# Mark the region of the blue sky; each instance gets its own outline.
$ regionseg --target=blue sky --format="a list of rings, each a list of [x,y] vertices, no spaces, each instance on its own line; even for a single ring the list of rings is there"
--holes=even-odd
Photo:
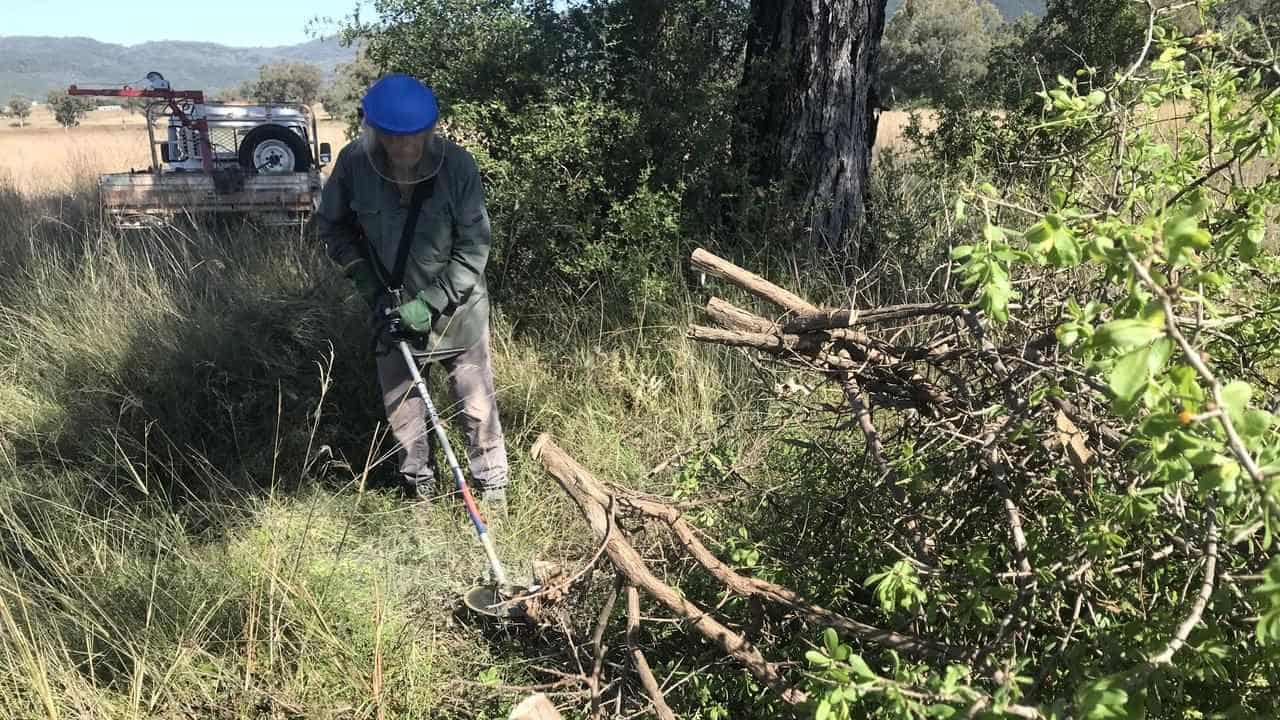
[[[311,39],[306,33],[308,21],[315,16],[341,17],[350,14],[360,0],[206,0],[202,2],[167,3],[151,0],[0,0],[0,35],[83,36],[106,42],[130,45],[148,41],[167,40],[209,41],[236,46],[271,46],[297,44]]]

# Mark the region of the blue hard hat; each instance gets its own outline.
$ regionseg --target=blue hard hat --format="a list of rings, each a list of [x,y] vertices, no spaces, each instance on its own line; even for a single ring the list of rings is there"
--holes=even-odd
[[[365,122],[376,130],[392,135],[405,135],[414,134],[428,130],[434,126],[439,116],[437,101],[432,90],[416,79],[406,74],[397,73],[385,76],[369,87],[361,102]]]

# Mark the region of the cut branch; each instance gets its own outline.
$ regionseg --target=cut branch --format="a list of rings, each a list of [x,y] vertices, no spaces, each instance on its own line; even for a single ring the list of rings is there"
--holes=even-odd
[[[793,293],[778,286],[753,273],[742,268],[703,249],[699,248],[692,253],[691,262],[694,269],[719,277],[752,294],[775,304],[792,313],[808,313],[817,312],[818,308]]]
[[[633,666],[641,679],[641,683],[654,706],[655,713],[660,720],[675,720],[676,716],[666,703],[664,694],[655,677],[639,644],[640,614],[639,594],[635,585],[627,584],[625,589],[627,609],[627,621],[626,638]]]
[[[964,306],[942,303],[944,304],[908,304],[865,310],[850,308],[834,310],[824,310],[808,313],[789,319],[784,326],[784,332],[799,333],[850,327],[890,321],[932,316],[954,316],[962,312]]]
[[[758,332],[746,332],[695,325],[691,325],[686,333],[690,339],[733,347],[740,347],[754,349],[776,354],[788,352],[817,352],[821,346],[821,341],[811,336],[781,335]]]
[[[685,621],[707,640],[717,645],[727,654],[739,662],[764,684],[779,693],[785,701],[794,704],[804,702],[807,696],[804,692],[786,684],[777,665],[768,661],[750,641],[722,624],[703,609],[688,600],[654,575],[634,548],[618,533],[608,534],[609,523],[605,505],[608,497],[600,498],[601,490],[589,473],[555,444],[545,433],[535,443],[532,449],[533,457],[539,460],[577,504],[595,533],[605,544],[606,551],[617,570],[625,576],[628,582],[644,591]]]
[[[607,648],[604,642],[604,635],[611,617],[623,578],[618,577],[599,614],[592,637],[593,655],[593,666],[590,681],[592,716],[596,718],[600,718],[600,708],[601,688],[600,681],[604,658]]]
[[[730,303],[718,297],[713,297],[708,300],[704,310],[708,317],[718,324],[726,328],[748,332],[772,334],[776,333],[779,328],[777,324],[762,317],[741,309]]]
[[[759,579],[740,575],[717,558],[698,538],[695,531],[682,516],[679,510],[665,503],[628,496],[617,497],[620,505],[633,508],[642,513],[666,523],[684,547],[698,563],[731,591],[744,596],[757,596],[799,611],[809,622],[841,630],[862,641],[893,649],[913,657],[934,659],[961,658],[966,653],[940,643],[871,626],[810,603],[790,589]]]
[[[768,662],[748,640],[723,625],[654,576],[621,532],[610,534],[605,508],[619,506],[665,522],[696,561],[732,592],[745,596],[767,599],[797,610],[810,622],[843,630],[856,638],[915,657],[933,660],[959,660],[970,654],[936,642],[878,629],[810,604],[792,590],[761,580],[739,575],[708,550],[676,508],[661,502],[632,495],[613,496],[588,472],[556,445],[549,435],[543,433],[535,443],[531,451],[579,507],[601,541],[625,585],[628,613],[627,640],[633,664],[660,718],[673,717],[638,643],[640,610],[638,590],[642,590],[682,618],[702,636],[717,645],[793,706],[807,701],[806,693],[785,683],[777,664]],[[1007,705],[1004,711],[1025,718],[1042,718],[1038,710],[1029,706]],[[897,691],[922,698],[927,696],[906,687]],[[981,696],[976,700],[984,707],[992,706],[992,698]]]

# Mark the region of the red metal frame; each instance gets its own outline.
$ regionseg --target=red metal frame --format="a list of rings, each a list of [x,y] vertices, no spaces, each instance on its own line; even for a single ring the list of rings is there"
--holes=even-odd
[[[68,88],[68,94],[74,96],[90,96],[136,98],[151,98],[165,101],[171,111],[179,120],[183,127],[197,131],[203,171],[208,174],[212,173],[213,152],[208,139],[209,128],[206,119],[194,120],[183,110],[179,101],[189,101],[196,104],[203,104],[205,100],[203,91],[178,91],[167,89],[142,89],[129,87],[105,89],[81,88],[73,85]]]

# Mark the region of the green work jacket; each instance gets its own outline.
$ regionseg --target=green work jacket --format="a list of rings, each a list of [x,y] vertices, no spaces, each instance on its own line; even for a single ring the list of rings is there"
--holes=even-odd
[[[471,154],[446,138],[435,136],[431,140],[419,166],[419,177],[435,177],[432,196],[424,202],[415,230],[403,277],[404,301],[419,296],[433,309],[436,319],[424,345],[426,354],[444,356],[456,354],[478,342],[488,331],[489,299],[484,274],[491,245],[491,232],[480,172]],[[331,259],[346,271],[352,264],[366,260],[371,252],[387,271],[392,270],[408,213],[397,187],[388,180],[381,152],[367,153],[359,140],[342,149],[323,188],[320,205],[315,215],[319,235]]]

